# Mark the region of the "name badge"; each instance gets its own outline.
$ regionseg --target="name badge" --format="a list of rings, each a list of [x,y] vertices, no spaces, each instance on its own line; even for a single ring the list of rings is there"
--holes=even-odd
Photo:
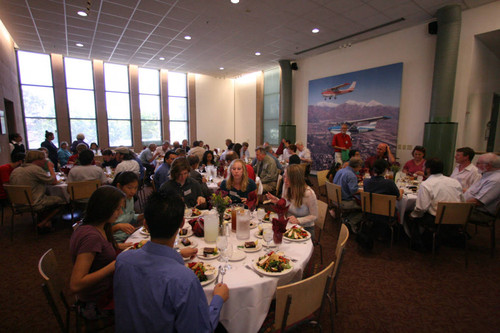
[[[184,191],[184,196],[189,196],[187,195],[191,194],[191,189]]]
[[[229,195],[236,197],[240,198],[239,197],[239,196],[236,192],[232,191],[231,192],[230,190]]]

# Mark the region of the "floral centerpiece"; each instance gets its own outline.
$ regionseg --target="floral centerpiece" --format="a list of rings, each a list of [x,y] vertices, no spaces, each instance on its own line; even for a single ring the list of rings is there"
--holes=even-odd
[[[219,227],[223,227],[224,215],[225,211],[229,206],[231,204],[231,200],[227,192],[219,189],[214,193],[212,195],[210,202],[213,208],[215,208],[218,213],[219,217]]]
[[[272,222],[273,228],[272,226],[273,232],[273,240],[276,245],[281,244],[284,232],[286,232],[286,226],[288,222],[288,218],[285,217],[289,207],[285,199],[281,198],[276,204],[274,208],[275,212],[278,214],[278,218],[273,218]]]

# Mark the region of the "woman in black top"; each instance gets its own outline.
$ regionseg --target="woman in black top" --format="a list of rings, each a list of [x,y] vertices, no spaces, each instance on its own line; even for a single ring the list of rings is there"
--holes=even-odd
[[[57,171],[58,169],[58,151],[57,147],[51,142],[54,140],[54,133],[47,131],[45,131],[45,141],[41,143],[41,147],[47,148],[48,152],[48,156],[51,161],[54,165],[55,170]]]

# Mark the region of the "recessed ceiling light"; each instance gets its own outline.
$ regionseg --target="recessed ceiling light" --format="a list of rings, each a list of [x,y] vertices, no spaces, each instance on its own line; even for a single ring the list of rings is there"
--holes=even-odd
[[[78,47],[82,47],[85,46],[81,43],[76,43],[75,45]]]
[[[220,67],[219,70],[224,70],[224,67]]]
[[[185,38],[183,39],[190,40],[193,38],[191,36],[187,35],[183,37]]]
[[[262,54],[259,52],[255,52],[256,57],[257,56],[260,56]]]
[[[319,32],[319,29],[318,28],[314,28],[313,30],[312,28],[312,33],[316,33],[315,34]]]
[[[239,3],[239,0],[231,0],[231,3],[235,4]]]
[[[159,60],[164,61],[165,59],[165,57],[160,57]]]
[[[87,12],[81,10],[77,12],[78,15],[84,17],[86,17],[88,15]]]

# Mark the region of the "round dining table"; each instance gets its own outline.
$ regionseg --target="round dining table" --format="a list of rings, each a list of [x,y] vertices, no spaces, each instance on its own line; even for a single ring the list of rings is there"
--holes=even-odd
[[[255,227],[251,230],[249,239],[237,239],[235,231],[230,233],[229,242],[233,248],[233,259],[243,258],[237,261],[228,261],[231,267],[224,276],[224,282],[229,286],[229,299],[225,302],[220,314],[220,321],[229,332],[258,332],[266,317],[278,286],[300,281],[304,271],[313,253],[314,247],[310,239],[303,241],[289,241],[284,238],[283,243],[279,245],[279,251],[291,260],[293,267],[287,274],[279,276],[268,276],[257,273],[253,265],[255,261],[266,253],[278,249],[274,247],[267,248],[264,241],[256,236],[259,228]],[[215,247],[217,243],[206,243],[203,237],[189,236],[190,241],[195,242],[198,249],[198,254],[203,254],[203,247]],[[134,243],[150,238],[139,228],[125,241]],[[221,257],[208,260],[196,257],[186,261],[186,263],[202,261],[216,267],[225,264],[217,260]],[[203,287],[208,301],[210,304],[215,283],[215,280]],[[246,252],[242,247],[245,241],[254,241],[258,240],[257,250],[246,250],[251,252]],[[263,223],[263,227],[271,227],[271,223]],[[251,223],[256,226],[258,222],[255,218]],[[186,219],[185,227],[189,226]],[[288,228],[293,225],[288,224]]]

